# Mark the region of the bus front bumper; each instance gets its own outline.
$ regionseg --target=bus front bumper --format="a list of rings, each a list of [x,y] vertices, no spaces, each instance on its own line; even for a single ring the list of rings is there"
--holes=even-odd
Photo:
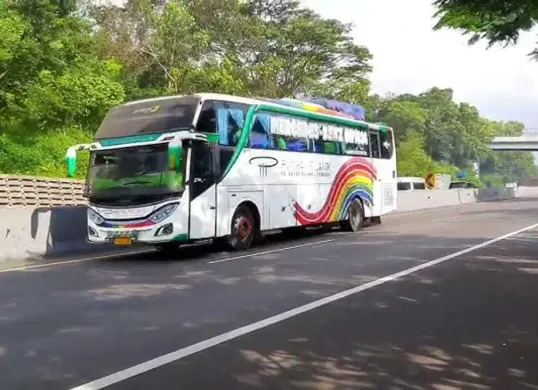
[[[88,233],[87,240],[89,243],[102,244],[111,243],[116,245],[149,244],[156,244],[174,241],[186,241],[188,237],[179,224],[172,222],[166,222],[152,227],[131,229],[115,228],[112,229],[99,227],[89,221],[88,226]]]

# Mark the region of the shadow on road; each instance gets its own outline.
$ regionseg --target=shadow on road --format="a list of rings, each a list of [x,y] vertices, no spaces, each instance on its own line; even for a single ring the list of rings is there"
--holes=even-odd
[[[221,388],[248,389],[508,389],[538,389],[538,265],[536,240],[531,243],[523,236],[499,243],[475,254],[416,274],[306,314],[231,343],[215,352],[208,351],[191,359],[186,367],[189,371],[176,372],[177,379],[185,375],[193,389],[209,389],[218,384]],[[212,380],[196,380],[202,369]],[[521,240],[525,244],[516,249],[511,245]],[[166,368],[158,374],[167,374]]]
[[[413,275],[364,292],[243,337],[169,365],[125,383],[126,389],[363,389],[538,389],[538,265],[535,232],[529,232]],[[182,262],[157,254],[99,262],[99,266],[36,269],[22,273],[3,274],[0,292],[0,335],[10,335],[0,342],[0,361],[3,365],[1,388],[64,388],[96,378],[320,298],[486,241],[489,237],[453,238],[375,230],[364,235],[343,235],[336,244],[312,247],[309,251],[268,253],[223,265],[203,265],[196,261]],[[209,246],[182,249],[181,259],[205,259],[214,250]],[[286,245],[285,237],[275,235],[256,248],[255,252]],[[313,232],[301,240],[293,239],[293,246],[314,239],[320,232]]]

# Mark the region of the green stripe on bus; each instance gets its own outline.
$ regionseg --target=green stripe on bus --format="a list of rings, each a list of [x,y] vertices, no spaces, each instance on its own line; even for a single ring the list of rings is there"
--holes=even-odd
[[[248,111],[245,120],[244,126],[234,152],[229,163],[225,170],[223,174],[222,179],[224,179],[231,169],[248,143],[250,130],[253,120],[257,110],[257,106],[251,106]]]
[[[144,135],[140,135],[123,137],[106,139],[99,140],[98,142],[104,147],[114,146],[132,143],[152,142],[156,140],[163,134],[146,134]]]

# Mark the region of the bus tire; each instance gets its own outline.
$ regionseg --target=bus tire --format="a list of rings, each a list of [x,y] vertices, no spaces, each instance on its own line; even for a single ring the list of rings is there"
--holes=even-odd
[[[359,198],[355,198],[350,205],[348,212],[348,219],[341,222],[341,226],[343,230],[353,232],[357,232],[361,230],[364,225],[364,211],[362,203]]]
[[[258,227],[252,210],[246,205],[241,204],[236,210],[233,216],[231,226],[231,234],[228,238],[228,245],[235,250],[242,250],[250,248],[253,242],[259,235],[259,225]]]

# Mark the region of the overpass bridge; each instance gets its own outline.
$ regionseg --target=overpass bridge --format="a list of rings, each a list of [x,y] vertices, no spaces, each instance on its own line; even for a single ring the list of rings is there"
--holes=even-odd
[[[495,137],[490,143],[491,149],[501,151],[538,151],[538,130],[526,130],[522,136],[512,137]]]

